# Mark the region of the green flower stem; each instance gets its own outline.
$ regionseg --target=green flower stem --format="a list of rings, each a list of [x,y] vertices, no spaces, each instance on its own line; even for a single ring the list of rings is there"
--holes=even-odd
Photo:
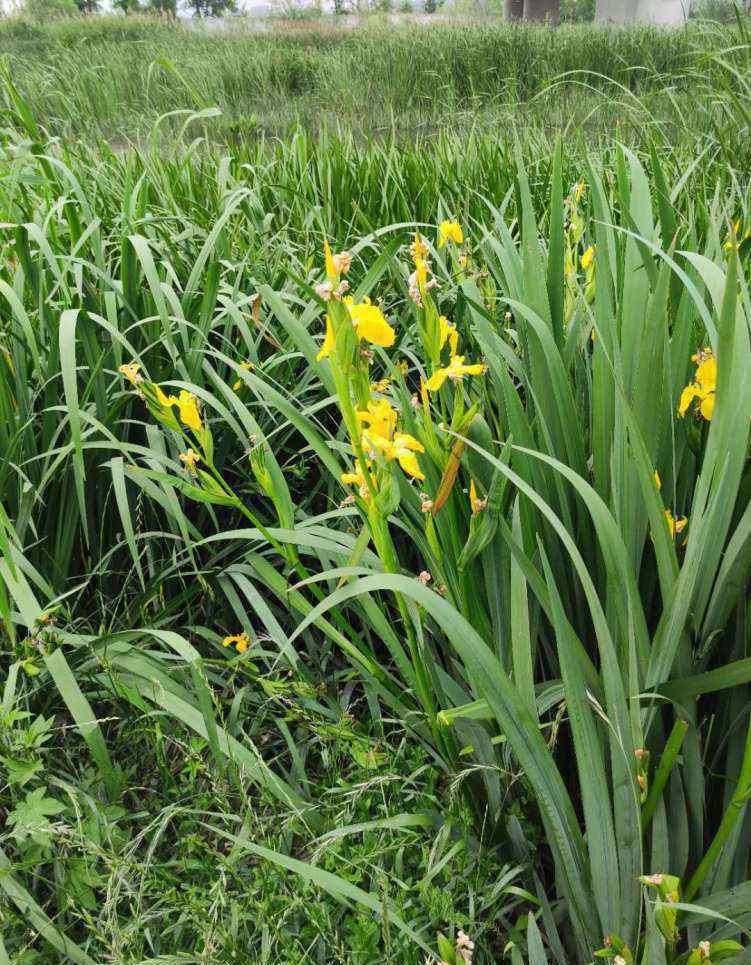
[[[405,628],[408,646],[415,674],[419,699],[427,715],[431,728],[437,740],[441,737],[437,724],[437,715],[428,673],[418,648],[408,609],[402,596],[398,592],[395,596]],[[401,569],[386,521],[372,502],[369,517],[371,529],[378,554],[387,573],[399,574]]]

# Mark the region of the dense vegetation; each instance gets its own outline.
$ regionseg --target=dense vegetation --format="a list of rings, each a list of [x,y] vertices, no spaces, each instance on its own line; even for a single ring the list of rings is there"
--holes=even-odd
[[[716,57],[728,57],[736,68],[747,65],[746,49],[728,53],[737,35],[736,27],[701,21],[682,31],[667,33],[650,27],[599,31],[582,24],[551,30],[545,27],[518,27],[500,22],[336,29],[328,25],[259,30],[244,28],[206,31],[140,18],[97,18],[37,24],[22,20],[0,21],[0,45],[21,93],[52,134],[88,138],[98,134],[117,142],[148,136],[159,117],[161,130],[179,132],[185,114],[168,115],[186,109],[221,109],[222,119],[211,124],[210,137],[235,140],[265,134],[286,134],[299,123],[312,132],[344,124],[369,136],[395,128],[409,137],[430,133],[437,125],[454,129],[479,125],[496,131],[512,123],[534,124],[544,131],[585,126],[589,137],[612,133],[616,123],[640,130],[658,123],[677,125],[715,124],[704,116],[716,101],[716,85],[725,86],[729,76]]]
[[[485,963],[665,962],[743,961],[751,925],[751,777],[749,587],[751,552],[749,221],[749,39],[744,23],[674,34],[482,27],[416,32],[208,37],[117,20],[38,27],[0,24],[10,61],[5,75],[0,166],[0,699],[0,963],[200,962]],[[322,131],[317,120],[277,140],[238,119],[265,101],[269,130],[282,131],[308,103],[357,120],[354,133]],[[417,139],[402,128],[367,142],[389,102],[424,125]],[[583,92],[553,83],[562,71],[593,70],[623,85],[615,102],[602,76]],[[273,118],[291,91],[294,62],[305,65],[299,104]],[[493,126],[513,102],[538,95],[513,126]],[[177,108],[184,112],[148,136],[154,117]],[[141,54],[124,42],[143,29]]]

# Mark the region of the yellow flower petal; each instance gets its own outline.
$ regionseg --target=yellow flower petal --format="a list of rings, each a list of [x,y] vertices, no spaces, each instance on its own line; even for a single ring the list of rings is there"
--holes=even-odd
[[[386,398],[373,401],[369,401],[366,410],[360,410],[356,412],[356,417],[360,423],[368,426],[371,435],[386,439],[390,438],[396,427],[397,419],[397,414]]]
[[[420,469],[418,461],[414,453],[406,451],[397,456],[399,464],[405,473],[419,480],[424,480],[425,476]]]
[[[680,397],[678,411],[680,417],[684,417],[693,400],[699,395],[697,387],[692,384],[688,384],[683,390]]]
[[[423,445],[411,435],[404,433],[396,433],[393,440],[396,447],[401,448],[415,452],[423,453],[425,450]]]
[[[155,393],[159,404],[166,408],[170,408],[172,406],[177,404],[178,402],[177,398],[173,396],[167,396],[163,391],[159,385],[154,385]]]
[[[316,357],[316,361],[321,361],[329,356],[335,347],[335,339],[333,325],[330,316],[327,315],[326,322],[326,332],[323,344],[319,352]]]
[[[371,304],[368,299],[361,304],[353,305],[350,310],[354,326],[358,337],[381,347],[390,347],[395,342],[395,333],[378,306]]]
[[[446,220],[440,223],[438,230],[439,236],[439,240],[438,244],[439,248],[444,246],[449,240],[459,245],[463,244],[464,238],[462,229],[458,222]]]
[[[710,354],[697,368],[695,376],[695,381],[702,393],[714,392],[716,390],[717,376],[717,365],[715,357]]]
[[[396,458],[404,472],[420,481],[426,478],[420,468],[415,453],[424,452],[424,448],[420,442],[410,435],[403,433],[396,433],[394,440],[391,454],[386,458]]]
[[[592,265],[595,259],[595,246],[589,246],[584,253],[581,260],[582,268],[586,270]]]
[[[486,365],[479,363],[474,363],[476,364],[463,365],[459,374],[464,375],[476,376],[484,374],[486,370]]]
[[[442,349],[447,341],[449,332],[452,328],[451,324],[446,316],[440,315],[438,320],[439,324],[439,347]]]
[[[338,273],[328,241],[324,239],[324,250],[326,274],[331,282],[338,281]]]
[[[431,392],[437,392],[443,385],[449,374],[447,368],[440,368],[429,378],[425,384],[426,388]]]
[[[181,422],[195,432],[199,432],[203,429],[197,405],[197,401],[195,395],[185,390],[181,390],[177,403]]]
[[[700,406],[700,411],[705,420],[710,421],[712,420],[715,401],[715,393],[713,392],[703,399]]]

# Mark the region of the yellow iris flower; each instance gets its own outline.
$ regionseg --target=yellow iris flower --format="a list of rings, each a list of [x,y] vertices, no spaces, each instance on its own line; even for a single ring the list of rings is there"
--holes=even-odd
[[[365,297],[362,303],[349,306],[350,312],[355,330],[359,339],[363,339],[372,344],[383,347],[390,347],[395,342],[395,333],[378,306],[372,304],[369,298]]]
[[[356,414],[359,423],[367,427],[362,434],[363,447],[372,457],[379,453],[388,461],[398,461],[402,469],[409,475],[419,479],[425,478],[421,471],[415,454],[424,452],[424,447],[412,436],[402,432],[396,432],[397,412],[386,399],[368,401],[367,410],[359,410]],[[356,473],[346,474],[342,478],[342,482],[363,485],[364,481],[358,468]]]
[[[350,297],[343,300],[349,311],[355,331],[359,339],[383,347],[390,347],[395,342],[395,332],[377,305],[373,305],[367,296],[362,303],[354,304]],[[336,346],[336,339],[332,320],[330,314],[326,316],[326,332],[324,342],[316,357],[317,361],[327,358]]]
[[[324,239],[324,252],[326,273],[329,280],[332,281],[338,280],[339,273],[330,248],[328,241]]]
[[[397,461],[404,472],[420,481],[425,479],[418,462],[416,453],[421,453],[425,451],[421,443],[409,434],[399,432],[395,433],[392,439],[378,435],[366,430],[363,434],[363,446],[373,454],[380,452],[387,461]]]
[[[696,409],[706,421],[712,421],[715,399],[717,376],[717,362],[710,348],[696,354],[693,359],[697,364],[694,380],[685,387],[680,398],[678,412],[682,418],[685,414],[695,399],[697,403]]]
[[[185,390],[180,391],[179,397],[167,396],[159,385],[154,385],[155,393],[159,404],[165,408],[178,407],[180,421],[197,433],[202,431],[202,424],[195,395]]]
[[[596,251],[594,246],[589,246],[585,251],[582,257],[581,262],[582,268],[586,271],[594,263]]]
[[[137,386],[142,379],[139,373],[140,365],[135,362],[120,365],[118,370],[133,386]]]
[[[454,221],[445,220],[438,226],[439,239],[438,244],[439,248],[443,247],[449,240],[459,245],[463,244],[464,238],[462,229],[458,222]]]
[[[465,356],[452,355],[448,366],[443,368],[439,368],[428,380],[426,384],[429,391],[434,392],[438,391],[443,385],[447,377],[453,381],[460,381],[466,376],[475,376],[484,374],[486,367],[483,363],[465,364]]]
[[[181,390],[177,402],[178,409],[181,422],[195,432],[199,432],[203,429],[195,395],[185,390]]]
[[[670,509],[664,509],[665,517],[671,538],[675,539],[676,534],[681,533],[688,523],[688,519],[685,517],[675,519]]]
[[[222,646],[227,647],[234,645],[239,653],[244,653],[250,645],[250,640],[246,633],[243,632],[237,635],[226,636],[222,641]]]

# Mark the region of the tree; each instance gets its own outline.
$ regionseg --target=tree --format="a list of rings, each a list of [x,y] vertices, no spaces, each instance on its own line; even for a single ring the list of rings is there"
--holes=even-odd
[[[177,0],[148,0],[148,9],[155,14],[166,17],[170,19],[175,19],[177,12]]]
[[[524,0],[504,0],[504,16],[506,20],[519,20],[523,17],[524,11]]]
[[[112,4],[114,8],[119,10],[126,15],[139,12],[143,9],[140,0],[112,0]]]
[[[551,23],[558,23],[560,15],[560,0],[524,0],[524,20],[545,21]]]
[[[193,15],[197,18],[218,18],[228,13],[236,11],[236,4],[235,0],[188,0],[187,6],[193,11]]]

